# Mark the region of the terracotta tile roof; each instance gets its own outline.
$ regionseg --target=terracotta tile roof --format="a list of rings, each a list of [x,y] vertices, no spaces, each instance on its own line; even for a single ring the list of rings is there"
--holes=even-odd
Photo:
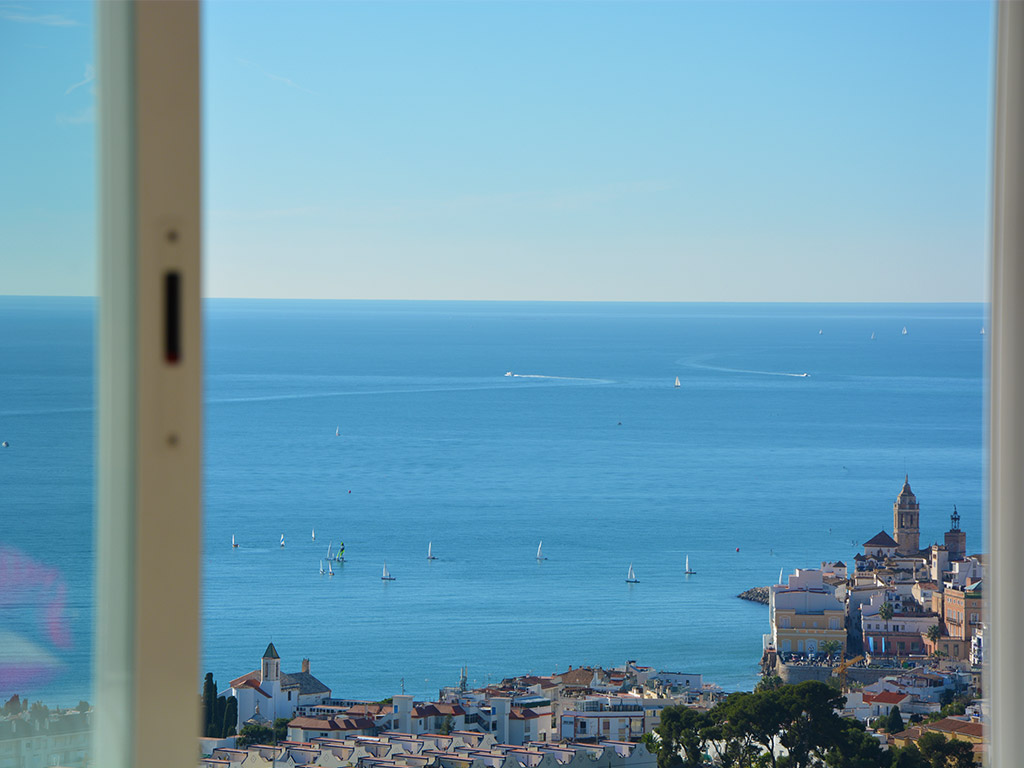
[[[288,723],[288,728],[298,728],[304,730],[329,731],[348,731],[372,729],[376,726],[372,720],[364,718],[334,718],[324,719],[308,717],[297,717]]]
[[[254,678],[258,681],[261,679],[261,670],[254,670],[229,682],[229,687],[235,688],[240,687],[242,683],[249,679]]]
[[[983,734],[983,728],[982,724],[953,718],[946,718],[927,725],[923,727],[928,730],[933,730],[945,733],[956,733],[974,737],[981,738]]]
[[[526,709],[512,708],[509,714],[510,719],[519,720],[526,720],[535,719],[541,717],[540,714],[531,709]]]
[[[865,692],[863,695],[863,701],[866,703],[871,703],[887,705],[898,705],[908,698],[908,694],[886,691],[875,694]]]

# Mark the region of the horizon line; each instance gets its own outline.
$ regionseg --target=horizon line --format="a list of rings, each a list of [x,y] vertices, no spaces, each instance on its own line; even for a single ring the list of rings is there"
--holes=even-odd
[[[992,300],[973,300],[967,299],[945,300],[909,300],[905,301],[883,300],[797,300],[775,299],[746,300],[728,299],[686,299],[674,300],[652,299],[495,299],[487,298],[477,299],[455,298],[350,298],[243,296],[202,296],[200,300],[236,301],[300,301],[333,302],[418,302],[473,303],[518,303],[637,304],[795,304],[818,305],[919,305],[942,304],[965,305],[990,305]],[[95,294],[64,294],[15,293],[0,295],[0,299],[15,298],[61,298],[94,299],[100,298]]]

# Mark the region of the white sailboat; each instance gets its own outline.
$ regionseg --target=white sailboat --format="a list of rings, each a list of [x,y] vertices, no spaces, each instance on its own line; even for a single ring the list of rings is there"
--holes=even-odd
[[[783,569],[781,566],[779,575],[778,584],[781,585],[783,584]]]
[[[875,332],[872,332],[870,338],[870,340],[876,340],[876,336]]]
[[[321,558],[319,572],[322,576],[325,572],[323,566],[323,561]]]
[[[334,574],[332,565],[329,560],[328,565],[328,574],[329,576],[333,576]]]
[[[238,544],[236,543],[234,534],[232,534],[232,546],[233,548],[237,548],[238,546]]]
[[[675,388],[679,388],[681,384],[680,385],[680,380],[678,376],[676,376],[675,379],[674,386]]]
[[[284,534],[281,534],[280,543],[280,547],[284,548],[285,544],[285,539]]]
[[[632,563],[630,563],[627,576],[626,583],[639,583],[639,581],[636,577],[633,567]]]
[[[689,559],[687,554],[685,564],[685,569],[684,573],[688,575],[692,575],[696,573],[695,571],[690,568]]]
[[[335,437],[336,436],[340,436],[340,425],[336,427]]]
[[[818,333],[820,334],[818,335],[823,335],[823,329],[819,329]]]
[[[432,555],[432,542],[428,542],[428,550],[427,559],[430,560],[434,560],[438,559],[436,557]]]
[[[542,555],[542,541],[539,542],[537,551],[536,558],[539,561],[548,559]]]
[[[396,579],[389,572],[386,565],[386,560],[383,566],[383,571],[381,579],[384,581],[392,581]]]
[[[905,325],[902,329],[901,334],[905,336],[906,335],[908,334],[907,328]]]
[[[333,542],[334,541],[330,541],[327,550],[327,554],[326,556],[329,561],[331,558],[331,553]]]
[[[986,332],[984,327],[983,326],[980,330],[980,335],[985,335]]]
[[[311,535],[312,537],[312,541],[315,542],[315,529],[312,529]]]

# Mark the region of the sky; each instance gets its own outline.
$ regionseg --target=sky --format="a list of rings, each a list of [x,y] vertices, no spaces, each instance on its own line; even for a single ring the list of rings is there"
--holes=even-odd
[[[211,0],[203,5],[204,294],[215,297],[672,301],[984,301],[987,293],[994,10],[989,2],[493,2],[259,2]],[[95,289],[95,97],[92,5],[88,3],[0,2],[0,142],[0,294],[92,294]]]

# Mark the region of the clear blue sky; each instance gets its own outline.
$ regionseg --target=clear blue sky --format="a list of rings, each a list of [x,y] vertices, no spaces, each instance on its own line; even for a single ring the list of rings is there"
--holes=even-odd
[[[209,2],[204,6],[205,292],[211,296],[350,298],[779,301],[978,301],[986,298],[993,9],[990,3],[481,2]],[[0,158],[0,293],[82,293],[95,290],[93,14],[89,3],[0,3],[0,94],[5,111]]]

